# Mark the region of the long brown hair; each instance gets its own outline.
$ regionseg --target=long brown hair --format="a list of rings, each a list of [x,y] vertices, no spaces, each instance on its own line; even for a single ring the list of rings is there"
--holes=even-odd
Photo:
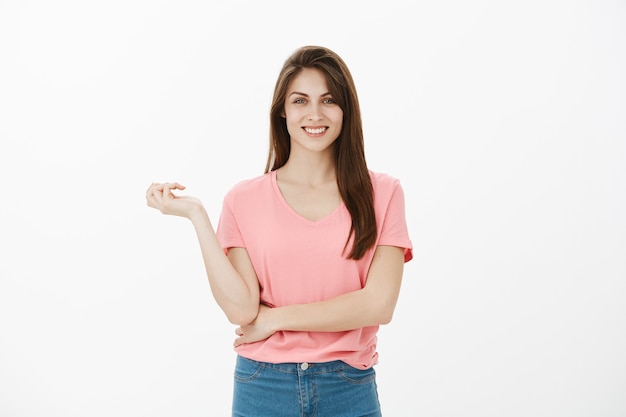
[[[355,260],[362,258],[367,250],[374,246],[377,236],[372,184],[365,158],[362,125],[359,103],[354,82],[349,70],[342,58],[328,48],[317,46],[305,46],[296,50],[284,63],[276,83],[270,113],[270,146],[265,173],[278,169],[287,163],[290,152],[290,139],[285,120],[282,116],[288,87],[291,81],[305,68],[316,68],[324,74],[330,93],[343,111],[343,120],[342,131],[334,144],[338,189],[352,219],[351,227],[344,249],[348,246],[351,237],[354,236],[354,242],[348,257]]]

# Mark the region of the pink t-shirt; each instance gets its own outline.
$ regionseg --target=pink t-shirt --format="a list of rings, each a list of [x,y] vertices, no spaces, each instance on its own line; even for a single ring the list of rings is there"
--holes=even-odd
[[[308,220],[292,209],[283,197],[277,183],[275,170],[258,177],[238,183],[226,194],[217,230],[217,236],[225,250],[232,247],[241,247],[247,250],[259,280],[261,302],[273,307],[322,301],[364,287],[374,252],[372,247],[361,260],[345,259],[352,241],[344,254],[343,249],[352,223],[349,213],[343,203],[329,215],[317,221]],[[273,363],[292,362],[321,362],[341,360],[359,369],[369,368],[379,362],[376,349],[378,325],[354,330],[338,332],[314,332],[280,331],[265,340],[236,347],[237,353],[249,359]],[[404,248],[405,263],[412,259],[412,247],[406,223],[404,193],[398,180],[386,174],[370,172],[373,184],[375,210],[378,234],[377,245],[386,245]]]

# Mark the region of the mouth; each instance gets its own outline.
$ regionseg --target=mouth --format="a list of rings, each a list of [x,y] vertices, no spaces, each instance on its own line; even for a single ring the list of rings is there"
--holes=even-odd
[[[303,127],[303,130],[307,133],[311,135],[320,135],[324,133],[327,128],[328,127]]]

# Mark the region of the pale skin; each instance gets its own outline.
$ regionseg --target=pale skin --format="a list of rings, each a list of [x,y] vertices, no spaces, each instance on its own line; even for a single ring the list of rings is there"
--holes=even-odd
[[[231,323],[238,325],[234,345],[250,343],[268,338],[277,331],[343,331],[390,323],[400,290],[404,264],[404,249],[390,246],[377,246],[365,284],[362,289],[320,302],[270,308],[260,303],[258,279],[245,248],[230,248],[227,256],[219,244],[210,220],[201,202],[196,198],[179,195],[175,191],[183,191],[185,187],[177,183],[153,183],[146,192],[147,204],[165,214],[181,216],[189,219],[195,228],[213,296]],[[283,113],[291,139],[291,151],[287,163],[277,170],[277,181],[284,198],[295,211],[312,221],[323,218],[339,206],[341,199],[337,184],[333,155],[333,144],[341,132],[343,112],[330,95],[323,75],[316,69],[304,69],[289,85]]]

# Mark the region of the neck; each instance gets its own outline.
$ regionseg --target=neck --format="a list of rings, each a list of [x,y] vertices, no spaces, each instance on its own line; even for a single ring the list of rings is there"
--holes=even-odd
[[[327,158],[312,159],[310,158],[296,158],[290,157],[286,164],[278,170],[281,179],[293,182],[312,185],[313,186],[326,184],[330,182],[336,183],[336,170],[334,160]]]

